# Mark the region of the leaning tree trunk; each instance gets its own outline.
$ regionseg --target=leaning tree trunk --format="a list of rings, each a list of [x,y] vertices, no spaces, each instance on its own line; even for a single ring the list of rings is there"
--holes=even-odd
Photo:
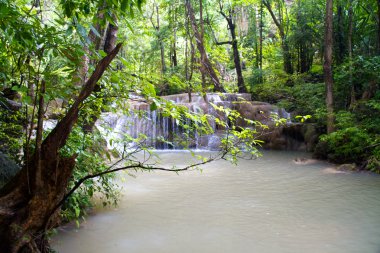
[[[192,27],[196,42],[198,50],[201,56],[201,61],[202,67],[200,68],[202,72],[206,72],[208,74],[212,81],[214,85],[214,90],[220,92],[224,92],[224,88],[223,88],[215,71],[212,66],[211,62],[208,58],[201,36],[196,23],[194,11],[192,6],[190,2],[190,0],[185,0],[186,7],[188,14]]]
[[[288,74],[293,74],[292,57],[287,39],[287,35],[285,33],[284,24],[282,20],[277,18],[272,9],[270,1],[266,0],[264,2],[264,0],[261,2],[265,5],[269,12],[275,24],[279,30],[281,41],[281,46],[283,51],[283,55],[284,71]]]
[[[116,20],[117,21],[115,16],[113,16],[114,23],[110,23],[108,24],[104,40],[104,44],[103,48],[104,52],[108,54],[109,53],[115,48],[117,37],[118,30],[118,26],[114,24],[116,24]],[[84,123],[83,128],[85,132],[89,133],[93,132],[94,127],[99,115],[95,114],[94,114],[89,117],[88,121]],[[94,92],[100,92],[102,88],[98,83],[94,88]],[[101,48],[96,48],[97,51]],[[96,111],[95,107],[93,111]]]
[[[47,252],[48,246],[45,235],[46,229],[56,225],[59,217],[59,205],[66,191],[68,183],[75,165],[75,154],[71,157],[61,157],[58,152],[65,144],[68,137],[74,125],[77,121],[80,108],[86,98],[91,94],[95,87],[97,82],[116,55],[121,47],[120,43],[109,54],[98,63],[93,73],[83,87],[79,95],[63,119],[57,125],[41,144],[40,150],[39,154],[34,154],[32,158],[12,180],[4,187],[0,190],[0,252],[4,253],[33,252]]]

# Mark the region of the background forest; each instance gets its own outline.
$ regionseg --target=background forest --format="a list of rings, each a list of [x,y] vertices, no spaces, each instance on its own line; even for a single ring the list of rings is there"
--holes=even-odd
[[[136,93],[151,101],[151,109],[167,109],[169,117],[180,113],[162,100],[158,96],[183,93],[204,93],[211,92],[250,93],[255,100],[273,103],[291,112],[295,122],[297,115],[311,115],[300,117],[316,127],[321,136],[313,151],[316,157],[339,163],[355,163],[359,168],[379,172],[380,168],[380,94],[379,89],[380,67],[380,1],[338,0],[243,0],[239,1],[213,0],[152,0],[144,1],[115,0],[93,1],[71,0],[64,1],[44,0],[0,0],[0,129],[1,177],[2,184],[11,179],[19,168],[41,160],[39,156],[46,150],[57,150],[54,159],[76,155],[74,175],[65,176],[71,189],[75,182],[89,173],[98,173],[107,168],[102,147],[102,136],[93,126],[102,112],[116,110],[115,105],[125,108],[124,100]],[[112,175],[102,173],[99,181],[87,180],[75,194],[66,199],[62,215],[68,220],[80,217],[86,209],[94,192],[99,191],[105,194],[104,204],[116,201],[116,193],[112,184]],[[65,115],[72,115],[72,121],[66,121],[69,128],[63,131],[53,146],[43,146],[51,139],[48,131],[42,130],[46,107],[54,108],[53,118],[66,120]],[[332,21],[332,36],[330,42],[326,36],[328,21]],[[326,89],[328,68],[332,69],[331,89]],[[8,187],[0,196],[5,197],[10,191]],[[333,60],[329,66],[329,51]],[[6,234],[8,230],[1,230],[0,234]],[[21,236],[13,231],[11,236]],[[105,155],[111,157],[112,151]],[[332,45],[332,51],[326,50]]]

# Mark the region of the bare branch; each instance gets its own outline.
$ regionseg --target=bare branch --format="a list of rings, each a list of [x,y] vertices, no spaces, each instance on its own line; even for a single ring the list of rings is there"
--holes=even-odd
[[[189,165],[185,167],[176,169],[176,168],[155,167],[151,164],[144,164],[147,160],[141,162],[133,161],[136,163],[121,167],[113,168],[122,161],[126,159],[123,158],[117,161],[105,170],[101,172],[96,173],[87,175],[88,176],[83,177],[77,181],[71,190],[66,193],[60,202],[56,206],[51,213],[52,216],[64,203],[82,184],[86,181],[90,179],[96,178],[104,175],[120,171],[128,170],[133,169],[140,169],[148,171],[159,170],[157,171],[176,172],[187,171],[187,170],[209,163],[213,161],[218,160],[218,156],[212,157],[210,156],[209,158],[201,162],[196,163]],[[223,152],[219,159],[223,158],[228,152]]]
[[[228,41],[220,42],[217,41],[215,37],[214,40],[215,38],[215,44],[218,45],[223,45],[227,44],[232,45],[232,41]]]

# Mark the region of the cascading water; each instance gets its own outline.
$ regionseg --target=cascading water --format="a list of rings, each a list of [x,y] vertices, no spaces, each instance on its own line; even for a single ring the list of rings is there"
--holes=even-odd
[[[128,115],[113,113],[103,113],[102,117],[96,124],[105,136],[108,142],[108,148],[119,148],[132,147],[135,143],[131,138],[136,139],[143,137],[145,145],[158,149],[182,149],[185,147],[195,149],[218,149],[223,130],[219,129],[214,120],[210,120],[209,124],[213,130],[213,134],[203,135],[196,131],[192,133],[187,128],[180,124],[178,120],[171,117],[164,117],[160,110],[150,110],[150,104],[140,98],[129,101],[130,111]],[[225,120],[225,115],[215,110],[211,103],[217,106],[221,106],[238,111],[243,118],[259,121],[264,124],[273,125],[273,121],[270,116],[274,114],[279,118],[285,118],[288,123],[290,123],[290,115],[285,110],[263,102],[251,101],[251,94],[240,94],[226,93],[220,94],[210,93],[203,96],[197,94],[193,94],[191,103],[187,94],[169,95],[162,98],[177,105],[185,106],[189,111],[200,114],[205,113],[217,118]],[[190,141],[185,146],[183,140],[185,134],[192,137]],[[184,125],[194,124],[188,119],[184,119]],[[239,124],[245,126],[243,119]],[[131,137],[125,141],[125,136]],[[116,143],[122,141],[122,145]]]

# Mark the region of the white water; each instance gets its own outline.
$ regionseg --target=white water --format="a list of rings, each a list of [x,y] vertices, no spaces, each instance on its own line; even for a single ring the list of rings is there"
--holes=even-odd
[[[164,172],[146,173],[137,173],[137,178],[128,177],[124,173],[119,176],[127,179],[124,185],[123,196],[119,206],[108,210],[98,210],[78,229],[68,226],[60,230],[53,242],[55,249],[62,253],[102,253],[106,252],[119,253],[146,253],[151,252],[174,253],[192,253],[196,252],[209,253],[246,253],[250,252],[269,253],[380,253],[380,176],[366,173],[336,173],[329,164],[322,162],[314,162],[304,165],[297,165],[292,160],[297,157],[304,157],[305,153],[283,152],[271,152],[264,152],[264,157],[254,161],[241,160],[237,167],[225,162],[219,161],[205,166],[203,172],[193,171],[176,174]],[[183,165],[191,160],[187,152],[159,152],[163,163]]]
[[[162,113],[158,110],[151,111],[149,103],[141,98],[135,97],[136,101],[129,101],[130,110],[129,115],[110,113],[103,113],[101,118],[96,125],[101,131],[103,135],[107,140],[108,148],[117,148],[120,150],[127,146],[134,146],[133,141],[122,141],[125,135],[136,138],[140,135],[147,136],[146,145],[159,149],[181,149],[185,147],[179,141],[183,141],[185,132],[189,131],[180,126],[178,119],[174,119],[170,117],[163,117]],[[284,118],[290,123],[290,114],[283,109],[271,105],[267,103],[259,102],[250,100],[251,94],[234,94],[228,93],[218,94],[210,93],[205,95],[207,101],[216,105],[235,110],[240,113],[242,117],[251,120],[257,120],[264,124],[273,125],[272,114],[277,116],[278,119]],[[197,94],[192,94],[192,102],[189,102],[188,94],[178,94],[162,97],[162,98],[173,103],[187,107],[190,112],[199,113],[205,113],[221,120],[225,121],[226,117],[216,110],[209,104],[205,102],[204,97]],[[196,132],[190,134],[192,140],[188,140],[188,148],[197,149],[199,148],[217,150],[220,145],[220,133],[214,120],[210,120],[209,124],[212,128],[214,134],[206,135],[202,135]],[[183,124],[191,126],[190,119],[185,119]],[[117,143],[118,141],[123,143]]]

